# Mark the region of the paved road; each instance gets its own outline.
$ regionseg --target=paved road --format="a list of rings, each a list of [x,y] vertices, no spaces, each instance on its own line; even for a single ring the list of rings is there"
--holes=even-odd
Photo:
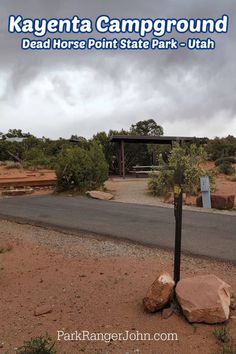
[[[93,232],[98,234],[127,239],[165,248],[173,248],[174,242],[174,222],[173,209],[142,205],[111,202],[105,202],[81,197],[47,196],[36,196],[32,197],[21,197],[5,199],[0,199],[0,216],[14,218],[23,219],[30,223],[80,231]],[[182,247],[184,251],[199,255],[208,256],[219,259],[228,260],[236,263],[236,218],[235,216],[188,211],[184,211],[183,216],[183,232]]]

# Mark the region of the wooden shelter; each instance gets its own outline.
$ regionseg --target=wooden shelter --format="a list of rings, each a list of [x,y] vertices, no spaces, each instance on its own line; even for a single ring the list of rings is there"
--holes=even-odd
[[[125,177],[125,144],[127,143],[132,144],[130,143],[141,144],[157,144],[161,145],[165,144],[168,145],[172,145],[174,141],[175,142],[179,141],[180,142],[192,142],[197,138],[191,137],[167,136],[151,136],[131,135],[116,135],[112,136],[110,141],[116,143],[118,143],[120,147],[120,174],[124,179]]]

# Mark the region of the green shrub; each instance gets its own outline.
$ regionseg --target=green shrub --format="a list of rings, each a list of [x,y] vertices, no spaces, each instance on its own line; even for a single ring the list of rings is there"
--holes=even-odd
[[[218,170],[219,172],[224,174],[227,175],[231,176],[235,174],[235,170],[231,163],[227,161],[224,162],[218,166]]]
[[[220,158],[215,161],[215,166],[218,166],[225,162],[228,162],[234,164],[232,163],[236,163],[236,158],[232,157],[222,157],[224,158]]]
[[[108,165],[105,158],[102,148],[98,143],[93,142],[91,144],[88,152],[92,163],[92,184],[93,188],[96,188],[102,186],[104,182],[108,179]]]
[[[163,195],[171,189],[173,185],[173,173],[172,171],[164,170],[158,175],[157,175],[154,173],[150,174],[150,177],[148,181],[148,188],[151,193],[155,196],[159,196]]]
[[[62,191],[71,189],[83,192],[89,189],[94,189],[102,186],[108,177],[108,168],[101,146],[93,141],[88,149],[83,148],[77,146],[68,148],[64,150],[60,153],[58,157],[56,170],[57,178],[57,182],[58,190]]]
[[[200,176],[208,176],[210,180],[211,189],[214,190],[215,184],[215,176],[213,171],[208,171],[203,169],[200,165],[206,158],[206,154],[202,147],[197,147],[194,143],[189,147],[185,147],[181,146],[177,143],[170,152],[169,157],[169,162],[167,166],[162,170],[158,176],[153,175],[152,174],[148,184],[148,187],[152,194],[157,196],[164,195],[168,191],[173,190],[174,182],[174,172],[178,165],[182,165],[184,172],[184,177],[185,175],[183,190],[186,193],[190,195],[195,195],[199,193],[200,187]]]
[[[230,135],[224,138],[220,138],[216,137],[215,139],[211,140],[209,140],[206,147],[208,155],[212,160],[215,160],[222,157],[230,156],[234,156],[236,152],[236,138]]]
[[[213,334],[216,338],[217,339],[220,346],[219,351],[216,353],[223,354],[236,354],[236,346],[233,338],[226,327],[221,327],[223,328],[216,329],[212,332]]]
[[[236,354],[236,345],[232,343],[226,345],[224,345],[220,348],[219,353],[220,354]]]
[[[39,337],[33,338],[29,341],[25,341],[23,346],[17,349],[16,354],[56,354],[56,350],[54,348],[55,343],[52,343],[52,342],[51,338],[47,336],[45,337],[41,337],[43,336]]]
[[[230,338],[229,332],[228,331],[226,327],[221,327],[223,328],[216,329],[213,331],[213,335],[221,342],[225,343],[229,342]]]
[[[227,179],[232,182],[236,182],[236,173],[235,175],[229,176],[228,175]]]
[[[18,162],[10,161],[6,161],[5,164],[6,169],[19,169],[23,166]]]
[[[46,155],[43,150],[37,147],[33,147],[25,152],[23,156],[24,164],[25,167],[31,167],[35,168],[40,167],[50,167],[50,158],[47,156]]]

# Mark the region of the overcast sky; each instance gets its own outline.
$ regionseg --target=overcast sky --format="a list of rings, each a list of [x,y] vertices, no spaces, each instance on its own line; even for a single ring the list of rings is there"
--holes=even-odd
[[[0,131],[6,132],[10,128],[18,128],[36,135],[56,138],[61,136],[69,137],[73,134],[89,137],[99,131],[126,128],[140,120],[154,118],[164,129],[165,135],[200,136],[224,136],[229,134],[236,135],[236,11],[235,0],[148,0],[144,1],[138,0],[92,0],[1,0],[0,5]],[[216,40],[216,49],[212,51],[192,51],[185,49],[174,51],[143,51],[139,52],[117,51],[82,52],[78,51],[23,51],[20,47],[21,39],[26,35],[8,34],[8,16],[20,14],[24,17],[39,18],[71,17],[76,15],[93,19],[105,13],[113,17],[150,17],[154,19],[164,17],[217,18],[227,13],[230,18],[228,34],[206,35]],[[66,39],[84,39],[85,35],[66,35]],[[178,37],[175,33],[164,38]]]

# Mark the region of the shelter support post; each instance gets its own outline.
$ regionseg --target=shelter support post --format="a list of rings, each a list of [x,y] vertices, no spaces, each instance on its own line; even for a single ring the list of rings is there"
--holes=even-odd
[[[122,139],[121,144],[121,165],[122,173],[122,177],[125,178],[125,153],[124,142]]]
[[[118,149],[119,153],[119,174],[121,178],[122,175],[122,164],[121,149],[121,142],[119,142],[119,151]]]

